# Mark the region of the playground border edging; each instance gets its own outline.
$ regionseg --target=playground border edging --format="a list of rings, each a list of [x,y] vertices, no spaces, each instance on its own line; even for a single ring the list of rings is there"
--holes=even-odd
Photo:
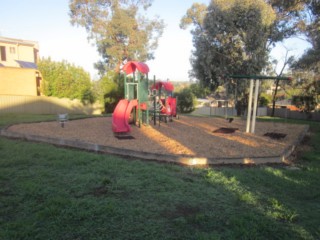
[[[187,165],[212,165],[235,164],[255,164],[278,163],[287,163],[287,159],[293,152],[309,130],[309,126],[306,126],[299,136],[299,137],[293,144],[289,146],[278,156],[256,157],[248,157],[226,158],[206,158],[198,156],[181,155],[181,156],[169,154],[163,154],[146,152],[134,151],[136,150],[123,149],[107,146],[75,140],[62,139],[49,137],[12,132],[7,130],[8,127],[0,129],[0,135],[9,138],[16,138],[30,141],[47,143],[58,146],[75,148],[99,153],[119,155],[125,157],[131,157],[139,159],[158,161]]]
[[[300,134],[298,138],[294,141],[294,143],[286,148],[285,149],[282,153],[281,155],[282,157],[282,162],[283,162],[287,163],[287,159],[295,150],[297,146],[301,143],[303,139],[306,135],[309,130],[309,125],[306,125],[304,129]]]

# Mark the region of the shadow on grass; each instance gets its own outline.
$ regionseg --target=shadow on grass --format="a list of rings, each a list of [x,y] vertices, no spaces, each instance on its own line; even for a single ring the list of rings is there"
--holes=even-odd
[[[218,168],[196,169],[167,164],[150,163],[137,160],[128,161],[121,158],[58,148],[44,144],[38,144],[15,141],[0,138],[0,183],[2,187],[0,195],[0,217],[1,239],[162,239],[271,239],[315,239],[319,236],[317,226],[318,221],[316,208],[319,202],[317,198],[308,200],[298,195],[313,196],[307,192],[316,187],[314,182],[310,182],[307,178],[318,179],[313,173],[287,170],[269,167],[253,168]]]

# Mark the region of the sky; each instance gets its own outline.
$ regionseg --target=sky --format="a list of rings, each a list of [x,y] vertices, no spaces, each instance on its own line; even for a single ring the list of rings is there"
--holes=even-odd
[[[68,0],[0,0],[1,4],[0,15],[0,36],[35,41],[39,43],[39,51],[40,57],[51,57],[52,60],[59,61],[65,60],[71,63],[84,68],[91,76],[94,80],[98,78],[97,72],[92,65],[100,59],[93,41],[86,40],[88,35],[83,27],[72,26],[70,22]],[[147,62],[150,69],[149,78],[157,77],[155,79],[178,81],[189,81],[188,73],[191,68],[189,60],[191,55],[192,48],[192,37],[190,33],[191,29],[183,30],[179,28],[179,24],[182,17],[195,1],[208,4],[211,0],[154,0],[153,4],[148,10],[147,14],[151,18],[157,15],[164,20],[166,26],[163,34],[159,41],[159,45],[155,53],[155,59]],[[298,39],[292,39],[283,44],[278,44],[276,48],[272,51],[273,56],[280,61],[279,67],[285,55],[286,49],[290,49],[290,55],[301,56],[308,46],[305,41]]]

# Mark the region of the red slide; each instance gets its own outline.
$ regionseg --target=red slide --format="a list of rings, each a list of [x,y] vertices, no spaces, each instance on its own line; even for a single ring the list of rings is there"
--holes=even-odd
[[[138,100],[136,99],[129,101],[127,99],[124,99],[120,100],[115,109],[112,115],[112,128],[113,132],[118,133],[123,133],[130,132],[131,128],[128,122],[129,122],[130,114],[133,108],[137,106],[138,104]]]

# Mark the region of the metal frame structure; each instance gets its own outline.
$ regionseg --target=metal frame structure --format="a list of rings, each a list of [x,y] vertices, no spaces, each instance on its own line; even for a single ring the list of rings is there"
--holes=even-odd
[[[249,98],[247,115],[246,130],[247,133],[255,133],[256,115],[258,103],[258,97],[260,82],[260,80],[282,80],[289,81],[293,79],[290,77],[277,77],[271,76],[243,75],[231,75],[230,78],[237,79],[250,79],[250,83]],[[252,109],[252,101],[253,103],[253,112]],[[254,91],[254,97],[253,94],[253,89]]]

